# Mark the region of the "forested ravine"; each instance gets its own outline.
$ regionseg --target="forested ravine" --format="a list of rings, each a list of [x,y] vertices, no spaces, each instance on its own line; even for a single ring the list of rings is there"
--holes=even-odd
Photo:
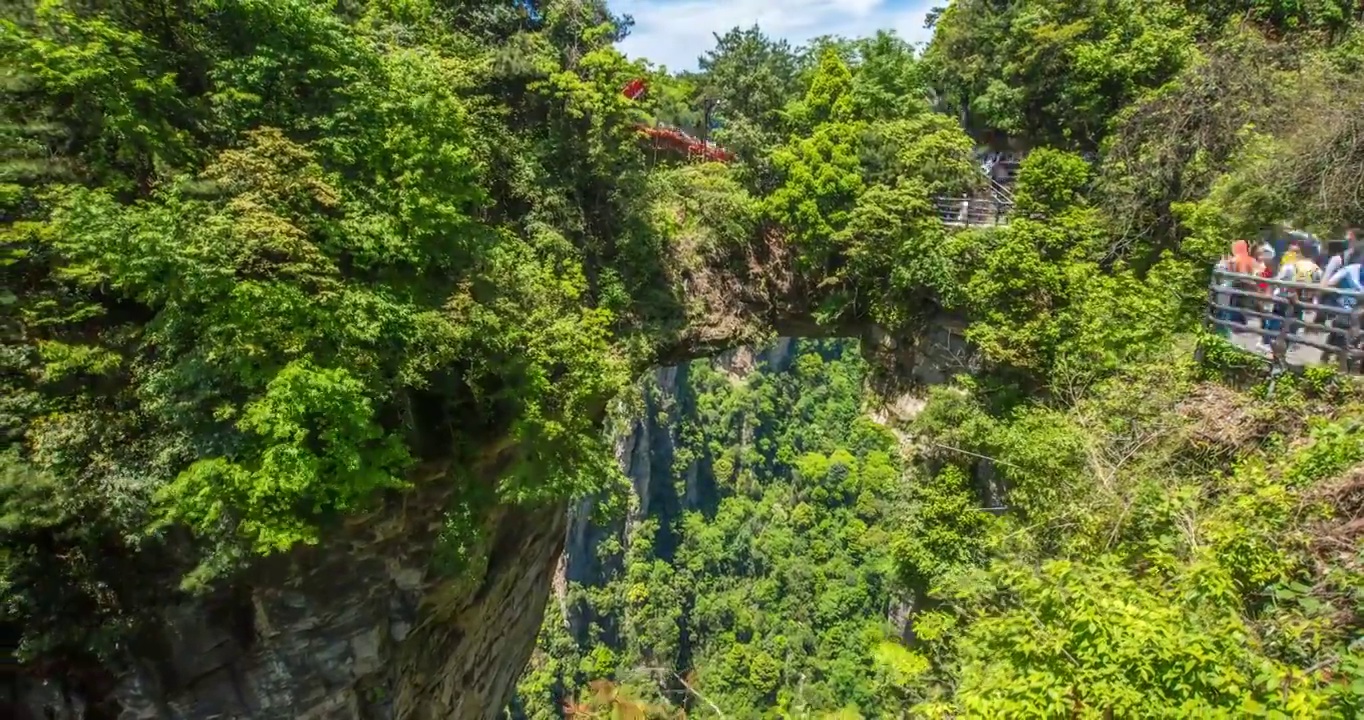
[[[612,713],[674,717],[1358,717],[1364,710],[1364,396],[1356,380],[1317,366],[1279,377],[1203,328],[1210,270],[1238,238],[1277,238],[1291,228],[1336,240],[1364,221],[1357,169],[1364,163],[1364,22],[1354,1],[946,0],[921,48],[889,32],[788,42],[755,27],[724,29],[688,71],[621,54],[634,22],[599,0],[5,0],[0,7],[0,703],[42,719],[465,720],[515,711],[535,718]],[[724,151],[693,157],[645,143],[645,136],[701,125]],[[985,195],[1001,209],[997,224],[962,226],[941,207]],[[791,338],[789,367],[742,372],[738,348],[767,348]],[[1007,148],[1025,155],[1002,190],[986,181],[991,153]]]
[[[606,525],[594,522],[589,501],[575,508],[540,646],[510,710],[513,717],[552,718],[592,681],[615,677],[644,705],[692,706],[699,702],[693,691],[703,675],[707,700],[740,715],[768,706],[795,713],[828,712],[850,704],[876,709],[872,653],[899,632],[888,615],[893,600],[888,549],[889,518],[900,494],[900,453],[894,434],[866,417],[866,368],[854,342],[787,340],[759,351],[742,348],[684,366],[660,369],[640,384],[641,404],[623,410],[616,448],[632,487],[629,513]]]

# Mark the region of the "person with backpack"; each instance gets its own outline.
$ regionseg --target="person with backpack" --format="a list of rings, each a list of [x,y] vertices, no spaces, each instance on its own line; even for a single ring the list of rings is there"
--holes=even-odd
[[[1301,252],[1297,243],[1293,243],[1285,255],[1275,279],[1302,285],[1319,285],[1322,275],[1321,269],[1310,256]],[[1275,289],[1275,295],[1280,300],[1274,303],[1273,314],[1285,320],[1267,319],[1264,324],[1264,329],[1271,332],[1277,331],[1290,316],[1290,301],[1295,300],[1301,303],[1312,303],[1315,299],[1315,293],[1302,289],[1280,287]],[[1293,310],[1292,317],[1298,325],[1289,331],[1293,334],[1300,334],[1303,329],[1300,323],[1304,320],[1304,310],[1300,307]],[[1267,339],[1262,336],[1257,346],[1262,350],[1269,347]]]
[[[1317,262],[1307,255],[1300,254],[1290,259],[1287,255],[1275,279],[1303,284],[1319,284],[1322,280],[1323,272]],[[1308,290],[1301,290],[1298,294],[1308,293]]]

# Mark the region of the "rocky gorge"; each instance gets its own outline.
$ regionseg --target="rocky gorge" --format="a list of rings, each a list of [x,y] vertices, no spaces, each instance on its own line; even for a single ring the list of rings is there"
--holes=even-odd
[[[495,718],[501,713],[530,654],[548,600],[561,597],[567,580],[586,581],[601,574],[593,548],[609,533],[628,541],[630,523],[661,505],[683,507],[704,502],[707,491],[693,466],[675,484],[669,451],[673,441],[668,412],[650,406],[617,437],[617,458],[632,483],[635,501],[629,515],[604,526],[592,523],[593,498],[581,498],[574,505],[537,508],[497,507],[487,512],[482,542],[469,553],[475,560],[454,578],[432,571],[432,555],[453,488],[443,481],[449,468],[425,466],[418,491],[390,496],[379,510],[347,520],[318,544],[263,561],[227,590],[157,608],[158,631],[127,647],[123,663],[56,678],[21,671],[5,677],[10,703],[32,718],[46,720],[187,720],[205,718],[412,720]],[[940,317],[907,343],[871,333],[864,344],[870,357],[908,363],[909,372],[895,381],[901,392],[885,404],[889,413],[913,412],[915,388],[942,381],[949,372],[964,369],[960,322]],[[760,364],[779,366],[789,361],[794,339],[785,335],[764,349],[736,346],[715,355],[714,366],[738,378]],[[649,370],[664,397],[675,399],[686,380],[686,365],[672,365]],[[483,477],[495,477],[500,458],[493,452],[478,471]]]

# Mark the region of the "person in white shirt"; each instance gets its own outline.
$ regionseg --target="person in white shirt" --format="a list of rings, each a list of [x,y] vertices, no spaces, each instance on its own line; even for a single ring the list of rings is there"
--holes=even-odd
[[[1342,266],[1323,281],[1323,286],[1358,292],[1364,291],[1364,280],[1361,276],[1361,263],[1356,261]],[[1346,344],[1345,329],[1349,328],[1352,321],[1351,315],[1333,314],[1330,324],[1339,330],[1329,333],[1328,344],[1335,347],[1344,348]],[[1335,295],[1332,304],[1348,311],[1353,311],[1357,305],[1359,298],[1353,296]],[[1323,351],[1322,362],[1329,362],[1333,353]]]
[[[1358,255],[1358,242],[1355,229],[1350,229],[1346,233],[1344,240],[1330,243],[1330,256],[1323,273],[1323,283],[1332,276],[1342,267],[1355,259]]]
[[[1361,276],[1361,262],[1353,262],[1338,269],[1322,283],[1327,287],[1335,287],[1345,290],[1357,292],[1364,291],[1364,280]],[[1358,299],[1352,296],[1339,296],[1338,305],[1352,310],[1357,303]]]

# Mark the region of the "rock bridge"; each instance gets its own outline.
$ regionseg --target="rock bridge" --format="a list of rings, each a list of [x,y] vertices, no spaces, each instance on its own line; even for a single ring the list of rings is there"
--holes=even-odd
[[[24,711],[53,720],[191,720],[202,718],[273,720],[491,720],[500,716],[533,650],[569,527],[569,501],[475,506],[483,534],[467,548],[468,561],[457,573],[437,572],[433,558],[448,512],[472,486],[494,488],[520,450],[513,441],[490,441],[476,460],[454,467],[454,460],[431,457],[412,473],[413,490],[387,495],[370,513],[345,519],[326,529],[319,543],[258,560],[232,584],[202,597],[180,596],[148,611],[148,630],[103,667],[100,683],[74,687],[62,677],[22,677],[15,697]],[[925,361],[925,348],[938,344],[956,353],[952,321],[926,303],[908,329],[893,334],[863,318],[823,322],[816,310],[826,296],[819,279],[796,269],[793,250],[779,234],[759,233],[743,248],[725,248],[712,257],[680,242],[661,258],[673,300],[667,321],[671,328],[635,370],[682,363],[777,337],[857,337],[875,366],[894,369],[886,375],[929,384],[942,374]]]
[[[493,488],[519,449],[506,440],[490,443],[473,466],[454,468],[450,459],[431,458],[412,474],[414,491],[391,494],[370,514],[349,518],[328,529],[319,543],[260,560],[236,582],[205,597],[184,596],[165,606],[149,609],[151,633],[124,648],[95,682],[76,687],[60,678],[22,677],[15,700],[24,712],[54,720],[168,720],[207,718],[269,720],[473,720],[499,717],[532,651],[568,530],[568,501],[479,508],[483,535],[468,551],[471,561],[455,576],[433,572],[433,551],[444,528],[444,514],[470,482]],[[821,322],[815,311],[824,293],[819,278],[804,277],[794,267],[792,250],[779,235],[764,234],[725,257],[699,257],[696,248],[670,248],[676,257],[659,257],[673,302],[668,311],[671,331],[637,370],[681,363],[776,337],[858,337],[875,365],[893,369],[886,375],[920,383],[938,382],[949,373],[945,361],[925,360],[935,349],[961,363],[959,322],[925,306],[914,329],[893,334],[864,320]],[[940,221],[956,227],[1000,226],[1014,207],[1013,193],[985,167],[986,183],[974,196],[935,198]]]

